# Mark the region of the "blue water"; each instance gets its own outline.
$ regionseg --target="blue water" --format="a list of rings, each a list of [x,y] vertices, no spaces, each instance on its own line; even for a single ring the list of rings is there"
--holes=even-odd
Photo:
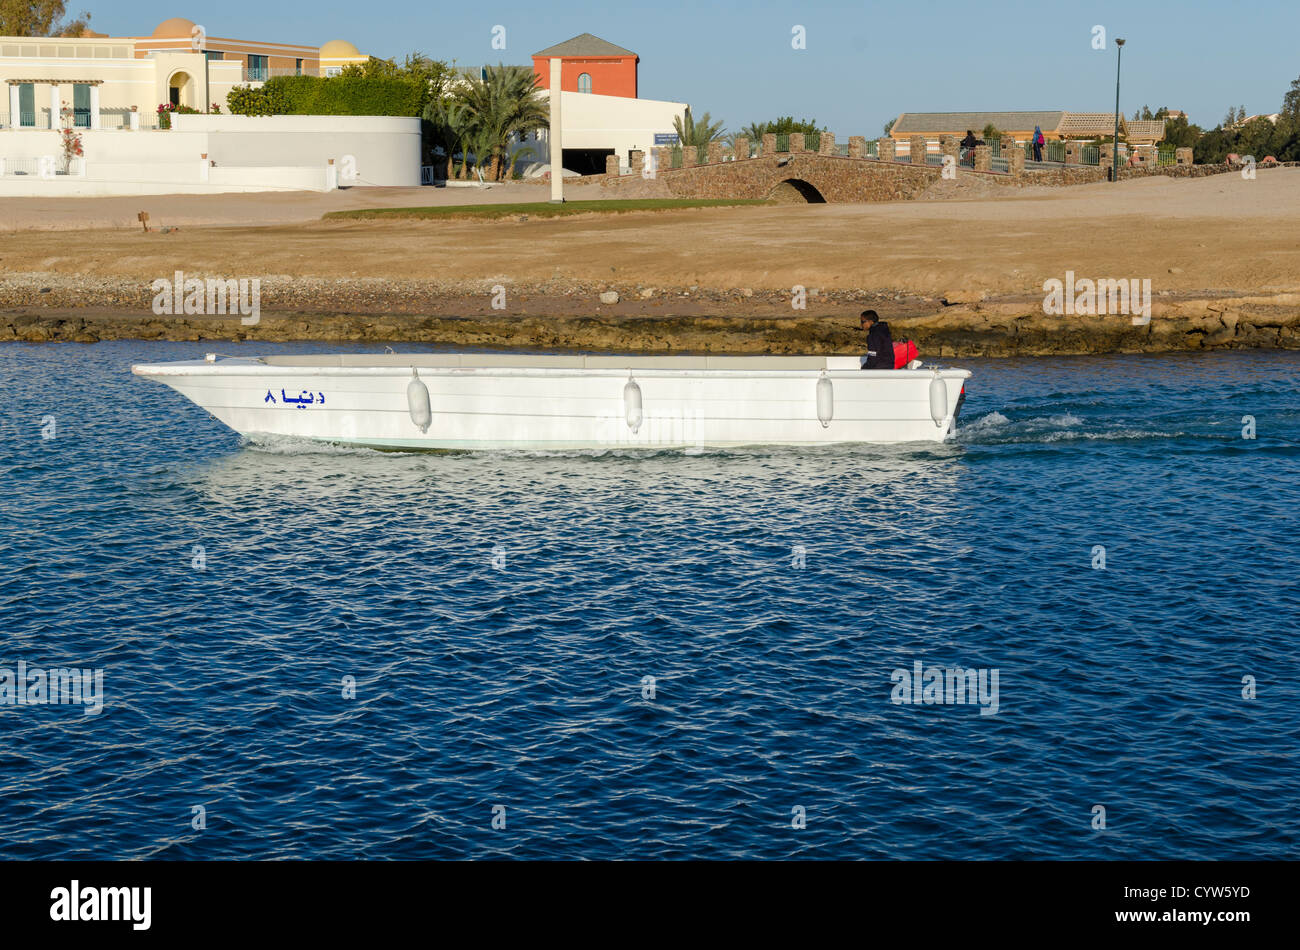
[[[58,858],[792,857],[839,858],[1259,858],[1300,856],[1296,615],[1300,484],[1300,354],[1269,353],[959,362],[973,370],[960,439],[951,446],[601,455],[402,455],[242,440],[170,390],[128,375],[131,361],[192,358],[210,343],[0,346],[0,666],[102,668],[106,703],[97,717],[71,705],[0,706],[0,856]],[[916,663],[999,671],[998,706],[895,704],[890,674]],[[1256,418],[1257,439],[1241,438],[1244,415]],[[1106,808],[1106,829],[1093,829],[1094,805]]]

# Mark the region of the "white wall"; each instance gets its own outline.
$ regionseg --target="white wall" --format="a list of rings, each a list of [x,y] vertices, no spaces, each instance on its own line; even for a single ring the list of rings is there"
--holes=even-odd
[[[625,167],[631,150],[638,149],[648,153],[655,146],[654,133],[673,133],[675,117],[683,117],[689,104],[676,102],[608,96],[561,91],[562,147],[569,149],[613,149]],[[526,140],[521,144],[532,147],[536,153],[532,161],[546,162],[546,135],[544,131],[539,137]],[[549,90],[539,90],[541,97],[549,97]]]
[[[13,130],[0,133],[0,158],[8,159],[6,173],[0,180],[0,195],[211,193],[223,191],[326,190],[328,159],[335,159],[339,185],[420,185],[420,122],[415,118],[282,116],[175,115],[171,131],[81,131],[85,164],[85,178],[61,176],[51,179],[12,174],[18,162],[63,154],[60,133],[46,130]],[[208,169],[206,183],[201,174],[201,155],[216,164]],[[347,179],[348,158],[355,160],[356,180]]]
[[[421,139],[420,120],[413,118],[372,116],[287,116],[257,117],[222,115],[173,115],[173,130],[180,132],[201,132],[207,135],[209,156],[218,166],[233,165],[324,166],[331,157],[342,170],[344,157],[351,156],[355,161],[357,181],[340,180],[343,185],[419,186],[420,182]]]

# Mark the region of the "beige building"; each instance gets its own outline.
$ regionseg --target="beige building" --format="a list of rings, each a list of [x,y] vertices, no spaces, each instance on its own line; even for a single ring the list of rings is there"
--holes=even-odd
[[[1040,128],[1046,141],[1092,141],[1114,135],[1115,116],[1113,112],[1026,111],[1011,112],[901,113],[890,130],[890,137],[900,143],[907,143],[914,134],[925,137],[932,151],[938,149],[940,138],[948,136],[964,137],[968,129],[980,138],[988,124],[1002,132],[1004,145],[1008,138],[1017,143],[1029,142],[1036,127]],[[1152,121],[1128,120],[1120,116],[1121,136],[1136,146],[1153,146],[1163,139],[1165,122],[1160,120]]]
[[[157,124],[159,106],[185,106],[206,113],[214,103],[225,111],[228,92],[237,85],[256,85],[276,75],[319,75],[368,58],[345,41],[331,41],[322,47],[211,36],[203,25],[184,18],[171,18],[158,25],[148,37],[110,37],[89,32],[79,37],[0,37],[0,81],[8,93],[0,103],[0,129],[79,127],[88,129],[149,128]]]

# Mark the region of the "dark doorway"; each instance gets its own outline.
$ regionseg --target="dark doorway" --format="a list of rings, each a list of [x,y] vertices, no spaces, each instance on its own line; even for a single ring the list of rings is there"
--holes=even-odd
[[[582,175],[596,175],[605,173],[605,161],[607,156],[615,154],[614,149],[572,149],[564,148],[562,152],[564,168]]]

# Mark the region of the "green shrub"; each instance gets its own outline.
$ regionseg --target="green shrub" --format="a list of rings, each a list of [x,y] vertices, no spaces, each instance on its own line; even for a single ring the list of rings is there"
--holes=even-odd
[[[292,76],[273,77],[259,89],[243,86],[232,88],[227,100],[232,113],[246,115],[342,115],[421,116],[430,94],[428,85],[411,78],[392,78],[346,75],[335,77]]]

